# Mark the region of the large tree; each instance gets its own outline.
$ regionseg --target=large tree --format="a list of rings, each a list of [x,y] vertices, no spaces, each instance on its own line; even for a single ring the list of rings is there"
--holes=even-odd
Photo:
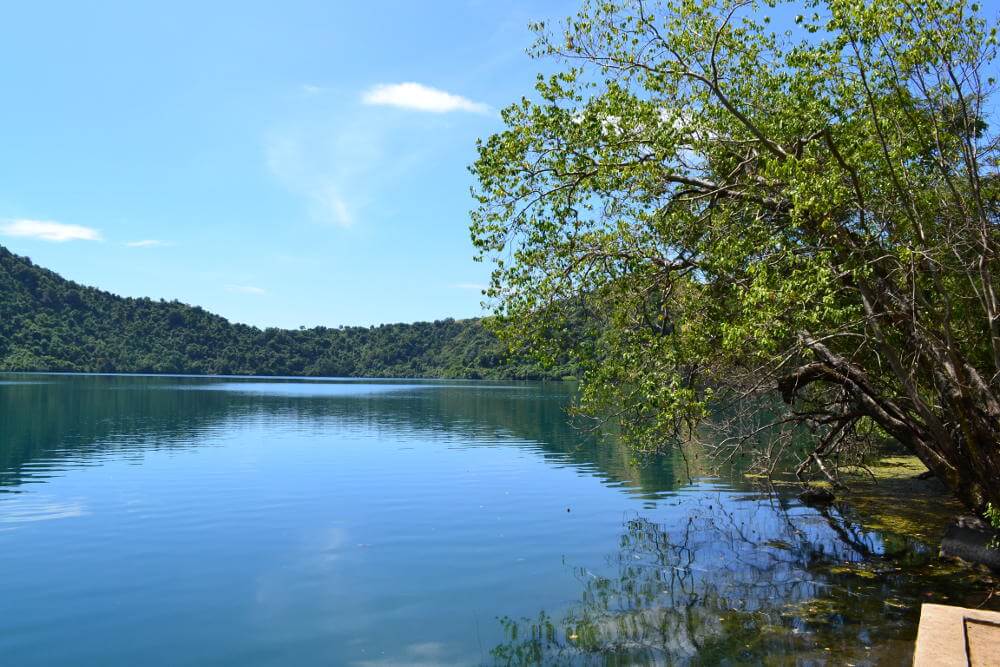
[[[989,501],[1000,507],[1000,267],[998,145],[990,131],[996,33],[976,5],[962,0],[639,1],[594,0],[561,26],[538,25],[536,55],[555,60],[555,74],[538,78],[537,95],[504,108],[505,130],[480,143],[472,234],[482,256],[496,263],[490,291],[502,330],[510,340],[550,356],[568,348],[585,363],[582,408],[617,419],[629,438],[652,449],[697,428],[722,400],[750,403],[768,391],[783,398],[784,411],[768,409],[769,424],[806,423],[816,437],[800,471],[837,475],[830,463],[848,457],[867,436],[892,437],[916,455],[970,508],[981,512]]]

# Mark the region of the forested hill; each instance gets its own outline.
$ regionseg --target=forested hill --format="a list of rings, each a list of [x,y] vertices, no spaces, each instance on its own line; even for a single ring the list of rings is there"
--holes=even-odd
[[[52,371],[396,377],[507,378],[555,378],[570,373],[566,368],[546,371],[523,361],[506,359],[499,341],[477,320],[455,320],[374,326],[288,330],[273,328],[263,329],[234,323],[200,308],[173,301],[126,298],[70,281],[0,247],[0,371]]]

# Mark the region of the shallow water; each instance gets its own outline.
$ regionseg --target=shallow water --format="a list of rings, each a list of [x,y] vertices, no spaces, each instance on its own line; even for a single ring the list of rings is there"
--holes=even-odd
[[[982,587],[934,561],[932,546],[865,529],[850,515],[804,508],[793,498],[756,490],[742,482],[701,477],[690,480],[681,459],[662,458],[638,467],[614,442],[595,443],[568,427],[562,410],[571,392],[565,385],[51,375],[0,375],[0,590],[0,657],[9,665],[342,665],[543,663],[648,664],[694,663],[907,664],[920,601],[981,601]]]

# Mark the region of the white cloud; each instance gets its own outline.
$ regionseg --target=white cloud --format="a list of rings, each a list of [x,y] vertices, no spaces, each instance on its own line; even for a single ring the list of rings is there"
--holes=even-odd
[[[300,88],[303,93],[310,96],[319,94],[324,91],[324,88],[320,86],[312,84],[303,84]]]
[[[64,242],[74,240],[87,240],[94,241],[101,240],[101,235],[98,230],[80,225],[66,224],[50,221],[44,221],[25,219],[17,219],[0,223],[0,233],[10,236],[32,238],[53,242]]]
[[[353,118],[334,125],[303,125],[272,133],[265,145],[267,164],[270,172],[285,188],[305,201],[310,217],[317,222],[342,227],[350,227],[365,216],[365,209],[372,201],[374,184],[392,180],[412,162],[408,155],[397,152],[392,164],[385,165],[387,136],[384,128],[367,122],[367,118]]]
[[[125,243],[126,246],[134,248],[162,247],[172,245],[172,243],[166,241],[153,239],[147,239],[143,240],[131,241]]]
[[[452,288],[458,289],[478,291],[485,291],[488,287],[487,285],[478,283],[456,283],[451,285]]]
[[[286,188],[306,200],[311,217],[321,223],[349,228],[355,221],[354,212],[343,193],[347,191],[357,194],[357,190],[350,187],[350,174],[366,163],[362,153],[372,151],[371,147],[361,150],[353,150],[349,147],[322,145],[324,142],[314,137],[295,132],[271,136],[266,144],[266,154],[269,170]],[[335,156],[345,158],[332,165],[327,156]]]
[[[266,294],[266,290],[259,287],[247,285],[227,285],[225,288],[227,292],[254,295],[258,296]]]
[[[366,91],[361,98],[364,103],[370,105],[388,106],[424,112],[441,113],[460,111],[478,113],[485,113],[489,111],[488,105],[470,100],[464,97],[412,82],[394,84],[379,84]]]
[[[327,182],[320,185],[312,194],[314,214],[318,217],[325,217],[338,225],[346,227],[351,226],[355,220],[348,206],[347,202],[341,195],[337,186],[331,182]]]
[[[369,225],[388,216],[405,215],[405,205],[398,197],[399,185],[411,183],[415,172],[425,166],[429,154],[436,150],[435,144],[413,126],[422,123],[436,125],[437,120],[405,114],[374,114],[370,108],[357,104],[353,93],[346,97],[331,89],[324,89],[324,109],[309,108],[270,130],[264,138],[264,155],[268,170],[277,183],[302,202],[306,214],[316,223],[344,228]]]

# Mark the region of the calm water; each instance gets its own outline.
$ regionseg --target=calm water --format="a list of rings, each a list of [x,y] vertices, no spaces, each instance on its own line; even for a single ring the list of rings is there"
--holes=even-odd
[[[560,385],[32,375],[0,375],[0,662],[6,665],[454,665],[506,663],[786,663],[793,655],[802,664],[907,662],[918,602],[929,595],[927,582],[910,575],[929,560],[930,548],[862,528],[835,510],[822,515],[789,499],[714,479],[689,479],[680,460],[661,459],[639,467],[614,443],[595,444],[567,427],[562,411],[570,390]],[[906,561],[879,557],[896,549],[907,552]],[[951,576],[946,591],[954,597],[959,586]]]

